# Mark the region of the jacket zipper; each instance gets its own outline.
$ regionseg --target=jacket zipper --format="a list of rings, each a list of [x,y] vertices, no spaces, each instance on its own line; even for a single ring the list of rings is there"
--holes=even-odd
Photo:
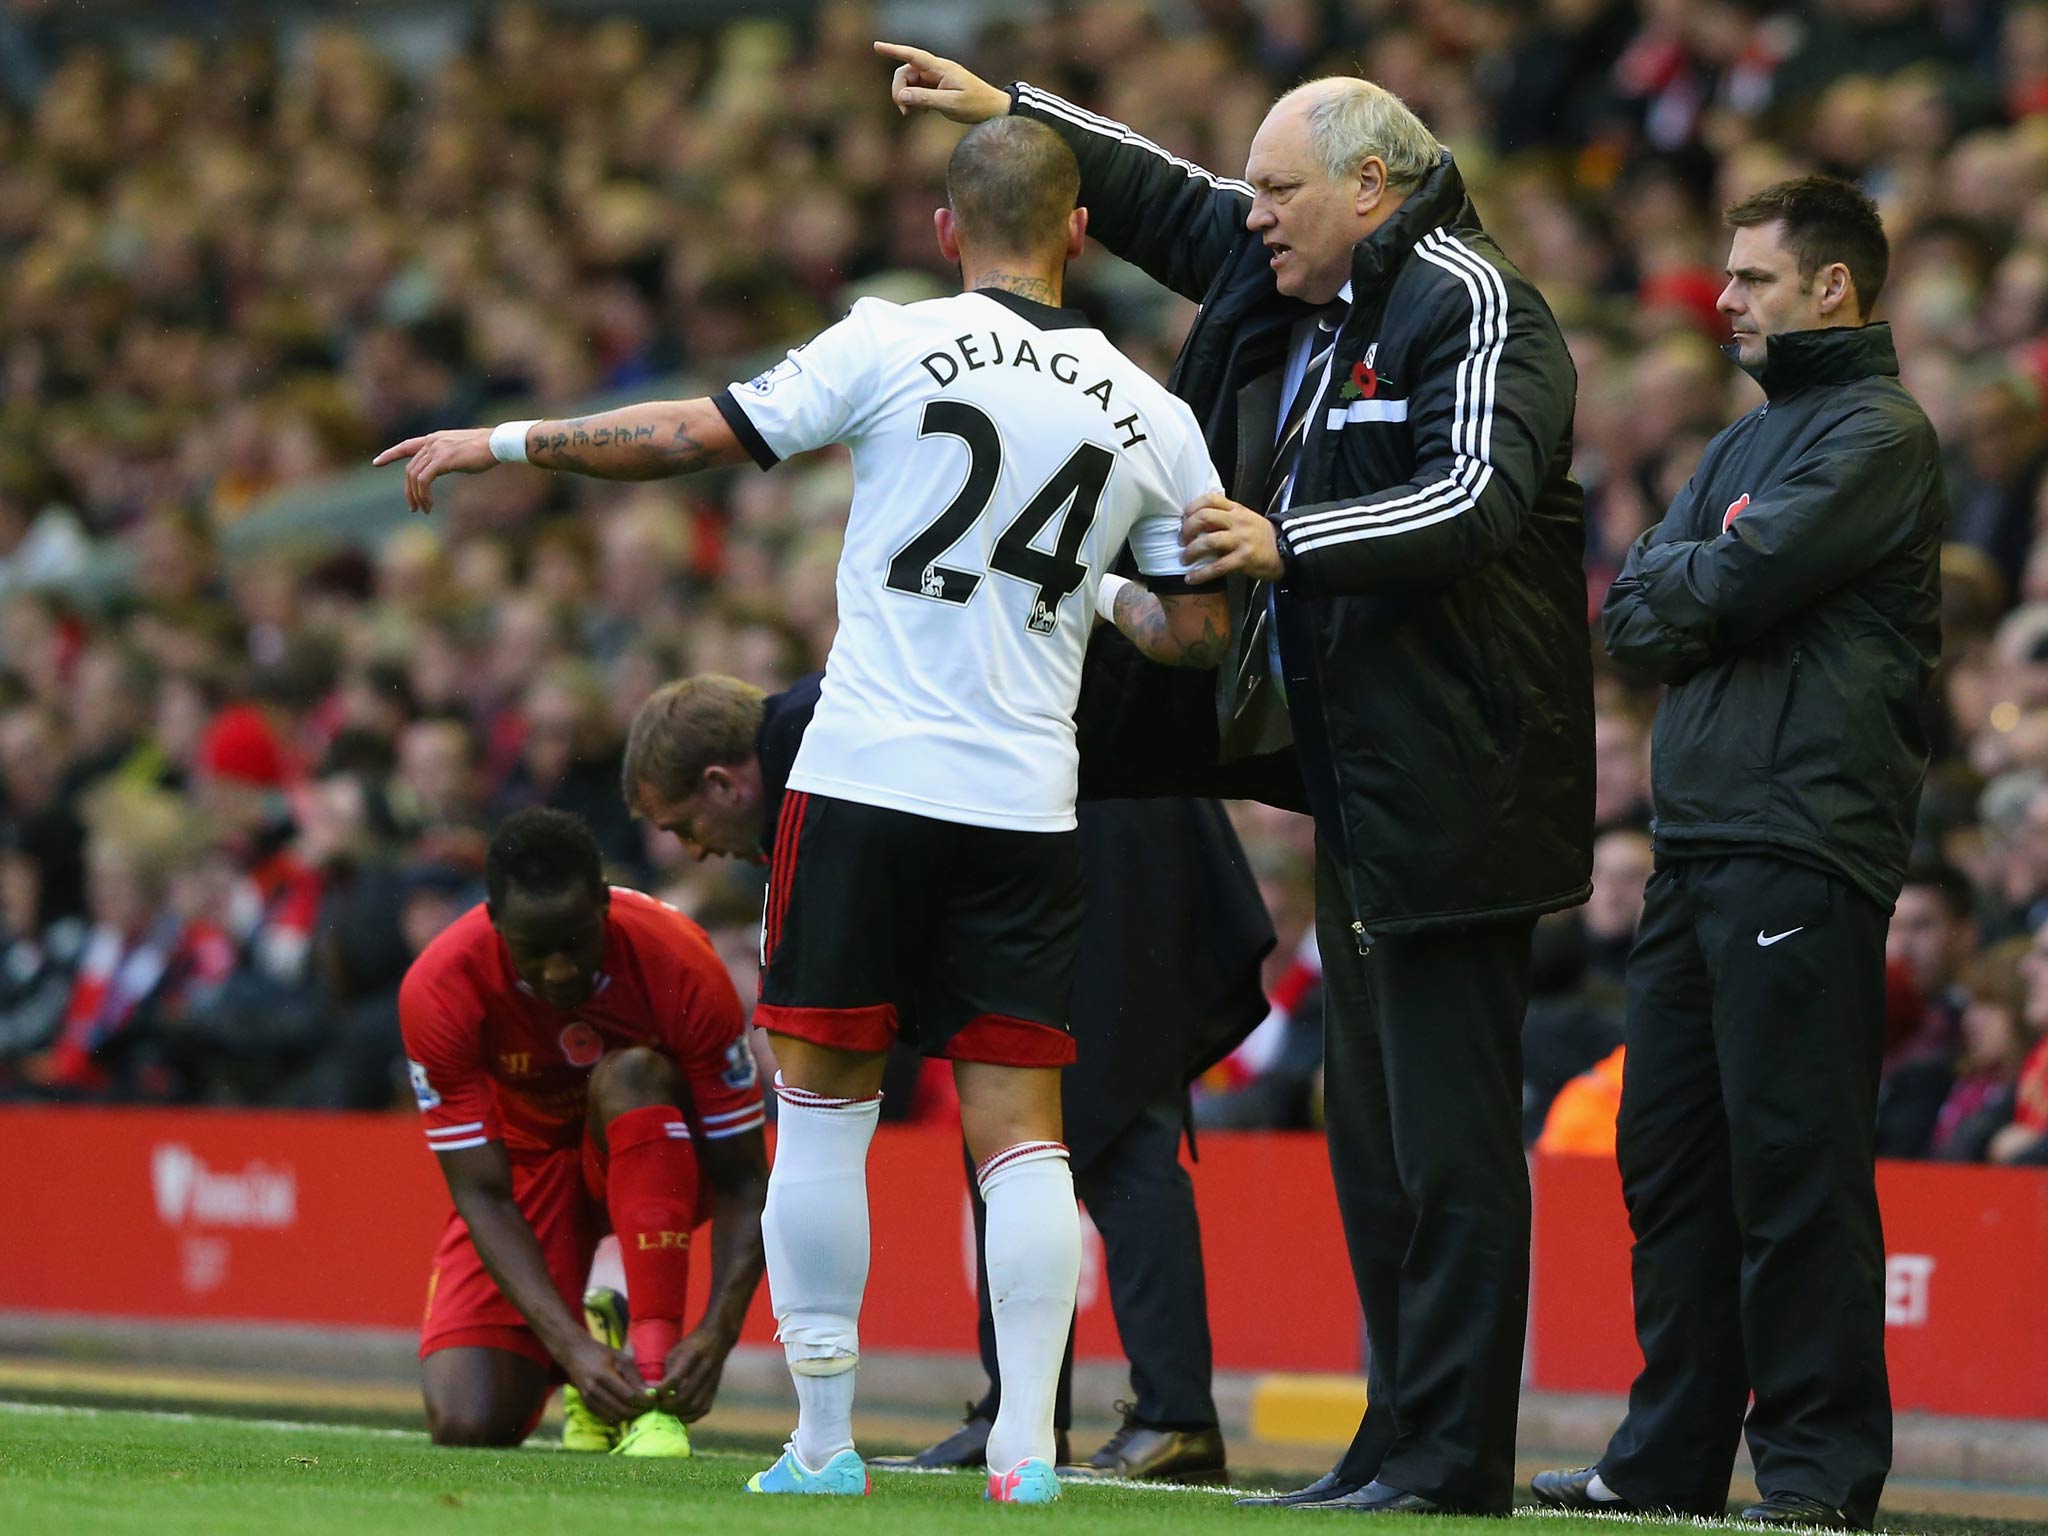
[[[1361,958],[1370,956],[1374,942],[1373,936],[1366,928],[1362,920],[1354,920],[1350,926]]]

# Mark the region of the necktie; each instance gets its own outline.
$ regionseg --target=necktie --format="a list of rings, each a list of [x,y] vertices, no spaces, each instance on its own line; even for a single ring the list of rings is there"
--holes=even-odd
[[[1298,465],[1310,412],[1321,391],[1322,380],[1337,339],[1337,329],[1347,305],[1330,305],[1320,314],[1310,356],[1289,405],[1286,426],[1276,446],[1266,480],[1263,509],[1270,518],[1283,510],[1288,486]]]
[[[1275,449],[1264,487],[1263,509],[1270,518],[1283,511],[1300,457],[1310,414],[1318,397],[1347,305],[1341,301],[1324,307],[1319,316],[1309,358],[1289,403],[1286,424]],[[1261,659],[1277,691],[1285,698],[1284,676],[1278,652],[1277,622],[1270,582],[1255,581],[1248,592],[1245,612],[1251,623],[1251,632],[1241,653],[1233,693],[1241,708],[1258,682],[1256,668]]]

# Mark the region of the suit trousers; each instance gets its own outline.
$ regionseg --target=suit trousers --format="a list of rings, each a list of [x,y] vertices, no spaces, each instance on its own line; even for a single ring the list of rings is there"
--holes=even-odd
[[[1381,936],[1361,955],[1335,854],[1319,844],[1317,870],[1318,930],[1325,984],[1325,1106],[1332,1175],[1370,1347],[1367,1410],[1336,1472],[1357,1483],[1374,1478],[1463,1512],[1506,1515],[1511,1507],[1530,1262],[1530,1191],[1521,1133],[1520,1033],[1527,1002],[1533,918],[1518,918],[1446,930]]]
[[[1762,1492],[1804,1494],[1869,1527],[1891,1460],[1891,1411],[1884,1355],[1884,1249],[1874,1183],[1875,1110],[1882,1048],[1886,911],[1847,879],[1779,858],[1741,855],[1668,862],[1653,876],[1628,970],[1627,1047],[1617,1149],[1633,1234],[1634,1319],[1646,1362],[1600,1467],[1605,1482],[1632,1503],[1707,1516],[1724,1512],[1743,1418]]]
[[[1216,1427],[1218,1420],[1211,1393],[1212,1356],[1199,1225],[1191,1179],[1177,1156],[1188,1113],[1185,1091],[1178,1097],[1148,1106],[1094,1158],[1074,1171],[1076,1192],[1101,1236],[1110,1304],[1131,1369],[1132,1418],[1150,1427],[1188,1430]],[[1000,1380],[984,1258],[978,1266],[980,1355],[991,1386],[973,1413],[993,1420],[1000,1401]],[[1054,1403],[1056,1427],[1071,1426],[1072,1332]],[[969,1170],[978,1253],[985,1255],[985,1207],[974,1184]]]

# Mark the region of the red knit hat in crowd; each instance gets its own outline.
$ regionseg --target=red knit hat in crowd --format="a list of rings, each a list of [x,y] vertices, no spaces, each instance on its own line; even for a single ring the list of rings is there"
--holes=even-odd
[[[248,704],[232,704],[222,709],[206,728],[197,751],[197,768],[208,777],[267,789],[283,788],[292,778],[288,758],[267,719],[258,707]]]

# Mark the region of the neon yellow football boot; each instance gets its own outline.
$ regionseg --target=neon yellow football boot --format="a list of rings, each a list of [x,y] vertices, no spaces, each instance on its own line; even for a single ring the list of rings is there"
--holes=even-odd
[[[582,1402],[579,1390],[572,1386],[563,1387],[564,1420],[561,1444],[566,1452],[603,1453],[616,1449],[621,1439],[621,1429],[602,1420]],[[627,1327],[625,1297],[611,1288],[595,1287],[586,1292],[583,1301],[586,1326],[593,1337],[617,1350],[625,1346]]]
[[[686,1428],[673,1414],[657,1409],[649,1409],[631,1421],[611,1453],[627,1457],[660,1458],[685,1458],[691,1456],[692,1450]]]

